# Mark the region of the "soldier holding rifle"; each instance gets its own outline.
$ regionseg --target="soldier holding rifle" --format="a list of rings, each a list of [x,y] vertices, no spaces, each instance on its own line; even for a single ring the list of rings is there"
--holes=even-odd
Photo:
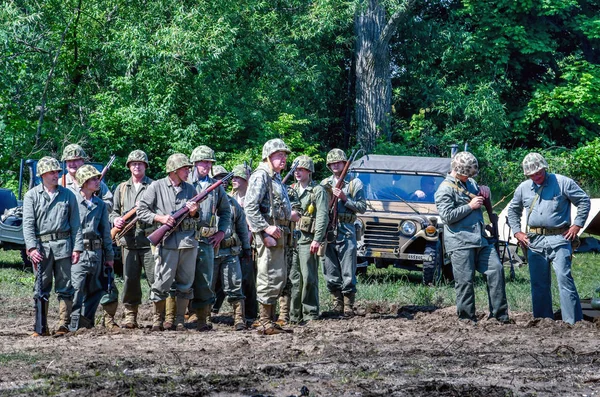
[[[153,181],[145,174],[149,165],[146,153],[140,150],[134,150],[128,156],[126,165],[132,175],[128,180],[118,185],[114,194],[114,204],[110,219],[116,229],[117,235],[115,239],[118,245],[122,247],[124,285],[123,286],[123,300],[125,311],[125,318],[121,326],[124,328],[133,329],[138,327],[137,318],[139,306],[142,302],[141,276],[143,268],[150,288],[154,281],[154,261],[149,242],[146,237],[152,229],[150,224],[146,224],[137,219],[137,213],[136,208],[141,198],[148,187]],[[132,210],[134,211],[128,220],[123,219],[125,215]],[[122,233],[123,227],[130,226],[126,232]],[[128,224],[133,221],[133,225]]]

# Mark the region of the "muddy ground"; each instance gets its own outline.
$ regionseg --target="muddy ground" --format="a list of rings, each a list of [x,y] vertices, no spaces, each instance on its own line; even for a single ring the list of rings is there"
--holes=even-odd
[[[455,308],[437,309],[430,307],[385,307],[361,302],[366,315],[348,319],[327,319],[292,327],[293,333],[262,337],[254,331],[234,332],[228,316],[217,316],[214,331],[206,333],[192,331],[152,333],[147,329],[111,332],[98,328],[62,337],[33,338],[29,336],[33,315],[30,302],[4,296],[0,301],[0,395],[120,396],[127,395],[147,396],[162,395],[185,396],[199,395],[222,396],[594,396],[600,396],[600,324],[585,321],[574,326],[548,320],[536,321],[526,313],[512,313],[516,324],[504,325],[482,319],[476,325],[460,322],[455,318]],[[143,306],[143,324],[149,325],[151,305]],[[56,320],[56,301],[52,301],[50,320]]]

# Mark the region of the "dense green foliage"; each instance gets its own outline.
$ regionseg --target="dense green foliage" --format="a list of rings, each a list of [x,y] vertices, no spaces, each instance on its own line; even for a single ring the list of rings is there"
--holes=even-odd
[[[19,158],[59,154],[67,142],[80,142],[95,161],[104,161],[115,152],[121,165],[132,148],[144,148],[151,158],[150,175],[160,177],[166,157],[177,150],[189,153],[198,144],[208,144],[216,150],[219,161],[229,167],[244,160],[258,161],[262,142],[274,136],[284,137],[295,153],[314,155],[319,169],[324,169],[324,155],[332,146],[355,146],[353,51],[354,47],[354,17],[362,0],[280,1],[90,0],[7,0],[0,5],[0,185],[15,188]],[[529,149],[542,150],[555,170],[574,176],[592,194],[598,193],[600,134],[600,2],[596,0],[530,0],[518,2],[503,0],[445,0],[413,3],[412,16],[401,23],[391,44],[393,101],[391,140],[381,141],[374,151],[389,154],[448,155],[450,143],[467,143],[483,164],[480,180],[491,185],[500,197],[511,192],[522,178],[518,163]],[[116,166],[111,176],[117,180],[125,175],[125,170]],[[388,11],[393,13],[396,2],[389,2]]]

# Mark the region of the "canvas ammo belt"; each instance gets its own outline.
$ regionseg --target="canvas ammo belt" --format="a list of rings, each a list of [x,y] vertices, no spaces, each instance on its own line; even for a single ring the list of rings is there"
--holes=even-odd
[[[550,236],[555,235],[562,235],[565,231],[569,230],[569,227],[554,228],[534,227],[528,227],[528,232],[534,234]]]
[[[355,222],[357,218],[355,214],[351,213],[338,213],[338,222],[341,223],[353,223]]]
[[[277,219],[273,221],[275,226],[279,226],[288,227],[288,229],[290,225],[290,221],[288,220],[277,220]]]
[[[228,248],[241,245],[241,241],[237,235],[238,234],[233,234],[233,235],[226,239],[222,240],[220,244],[220,248]]]
[[[38,236],[39,240],[43,243],[59,240],[63,240],[69,238],[71,234],[69,233],[71,232],[58,232],[56,233],[51,233]]]
[[[83,239],[83,243],[84,249],[89,251],[94,250],[98,250],[102,248],[102,239]]]
[[[197,223],[194,219],[189,218],[185,218],[179,225],[177,228],[178,231],[186,231],[195,230],[197,226],[196,227]]]

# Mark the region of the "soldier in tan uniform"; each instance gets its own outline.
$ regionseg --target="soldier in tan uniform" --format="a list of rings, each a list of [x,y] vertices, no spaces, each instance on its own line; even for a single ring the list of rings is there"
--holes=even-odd
[[[23,232],[27,253],[36,271],[36,277],[42,277],[41,283],[42,288],[38,291],[38,283],[36,279],[36,295],[48,299],[52,286],[52,278],[55,278],[55,291],[58,295],[59,305],[59,321],[55,334],[62,335],[68,332],[68,325],[71,312],[74,291],[71,281],[71,265],[78,263],[83,246],[80,228],[80,220],[76,197],[71,191],[58,185],[58,176],[61,169],[59,162],[51,157],[44,157],[37,163],[37,175],[41,177],[42,183],[30,190],[25,195],[23,205]],[[46,316],[48,306],[45,304]],[[33,336],[41,336],[35,332]],[[47,323],[43,326],[47,330]]]

